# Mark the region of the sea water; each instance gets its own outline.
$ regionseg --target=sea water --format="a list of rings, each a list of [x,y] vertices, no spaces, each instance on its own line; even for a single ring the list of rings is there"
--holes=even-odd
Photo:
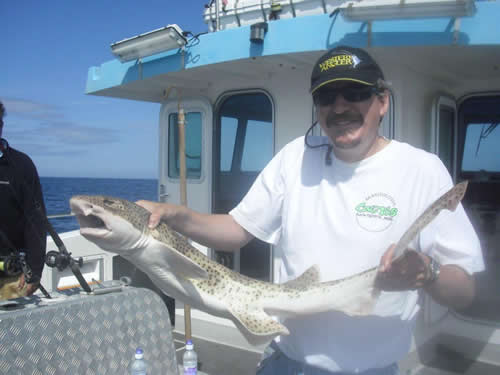
[[[45,204],[48,216],[53,215],[70,214],[69,199],[74,195],[106,195],[126,199],[133,202],[141,199],[150,200],[157,200],[157,185],[158,183],[156,179],[127,179],[105,178],[40,177]],[[69,217],[49,219],[55,230],[59,233],[77,229],[79,228],[76,218],[73,216]]]

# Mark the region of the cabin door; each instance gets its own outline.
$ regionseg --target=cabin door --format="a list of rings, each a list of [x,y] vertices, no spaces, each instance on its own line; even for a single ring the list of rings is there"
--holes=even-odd
[[[465,180],[469,181],[468,189],[463,201],[464,206],[479,237],[485,263],[485,271],[476,274],[476,298],[472,306],[465,311],[464,315],[470,318],[489,322],[497,326],[497,335],[500,334],[500,267],[500,153],[498,149],[500,144],[500,93],[489,93],[469,96],[461,100],[458,112],[458,134],[456,174],[460,181]]]
[[[457,104],[453,98],[441,96],[435,101],[433,111],[434,117],[431,143],[432,151],[438,155],[449,170],[456,183],[465,180],[469,181],[468,188],[462,203],[479,238],[486,270],[475,274],[476,296],[471,305],[463,311],[452,311],[449,315],[444,308],[428,300],[424,310],[427,323],[431,325],[442,319],[441,330],[442,336],[440,344],[447,348],[462,354],[465,358],[479,360],[500,366],[500,260],[500,156],[498,149],[500,142],[500,93],[491,93],[470,95],[461,99]]]
[[[271,159],[274,152],[273,106],[270,98],[265,92],[259,91],[228,93],[218,100],[214,117],[213,150],[213,184],[212,205],[214,213],[227,213],[239,203],[249,189],[260,172]],[[267,281],[272,281],[272,266],[271,246],[255,238],[243,248],[232,253],[222,252],[214,248],[214,256],[217,261],[247,276]]]

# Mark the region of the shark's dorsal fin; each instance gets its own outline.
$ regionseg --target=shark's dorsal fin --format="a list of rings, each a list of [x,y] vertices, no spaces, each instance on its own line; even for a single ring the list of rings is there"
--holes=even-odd
[[[308,269],[300,276],[293,280],[291,280],[283,284],[285,286],[289,288],[302,288],[320,282],[320,274],[318,265],[313,265]]]

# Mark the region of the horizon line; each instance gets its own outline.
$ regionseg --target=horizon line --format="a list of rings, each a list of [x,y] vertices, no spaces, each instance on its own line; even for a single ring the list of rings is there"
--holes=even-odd
[[[43,178],[71,178],[92,179],[124,179],[143,180],[158,180],[158,177],[105,177],[85,176],[43,176],[41,175],[38,177]]]

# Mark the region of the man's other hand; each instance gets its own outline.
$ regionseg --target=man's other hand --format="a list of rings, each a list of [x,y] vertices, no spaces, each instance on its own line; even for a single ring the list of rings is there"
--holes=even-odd
[[[18,288],[21,292],[25,287],[23,294],[27,295],[25,296],[30,296],[34,294],[39,287],[40,283],[38,282],[30,283],[26,283],[24,274],[21,274],[21,275],[19,279]]]
[[[395,245],[392,245],[382,257],[380,264],[379,271],[375,283],[378,288],[389,291],[404,290],[413,290],[423,287],[429,278],[429,268],[428,264],[430,260],[427,256],[409,248],[401,257],[393,261],[392,259]]]

